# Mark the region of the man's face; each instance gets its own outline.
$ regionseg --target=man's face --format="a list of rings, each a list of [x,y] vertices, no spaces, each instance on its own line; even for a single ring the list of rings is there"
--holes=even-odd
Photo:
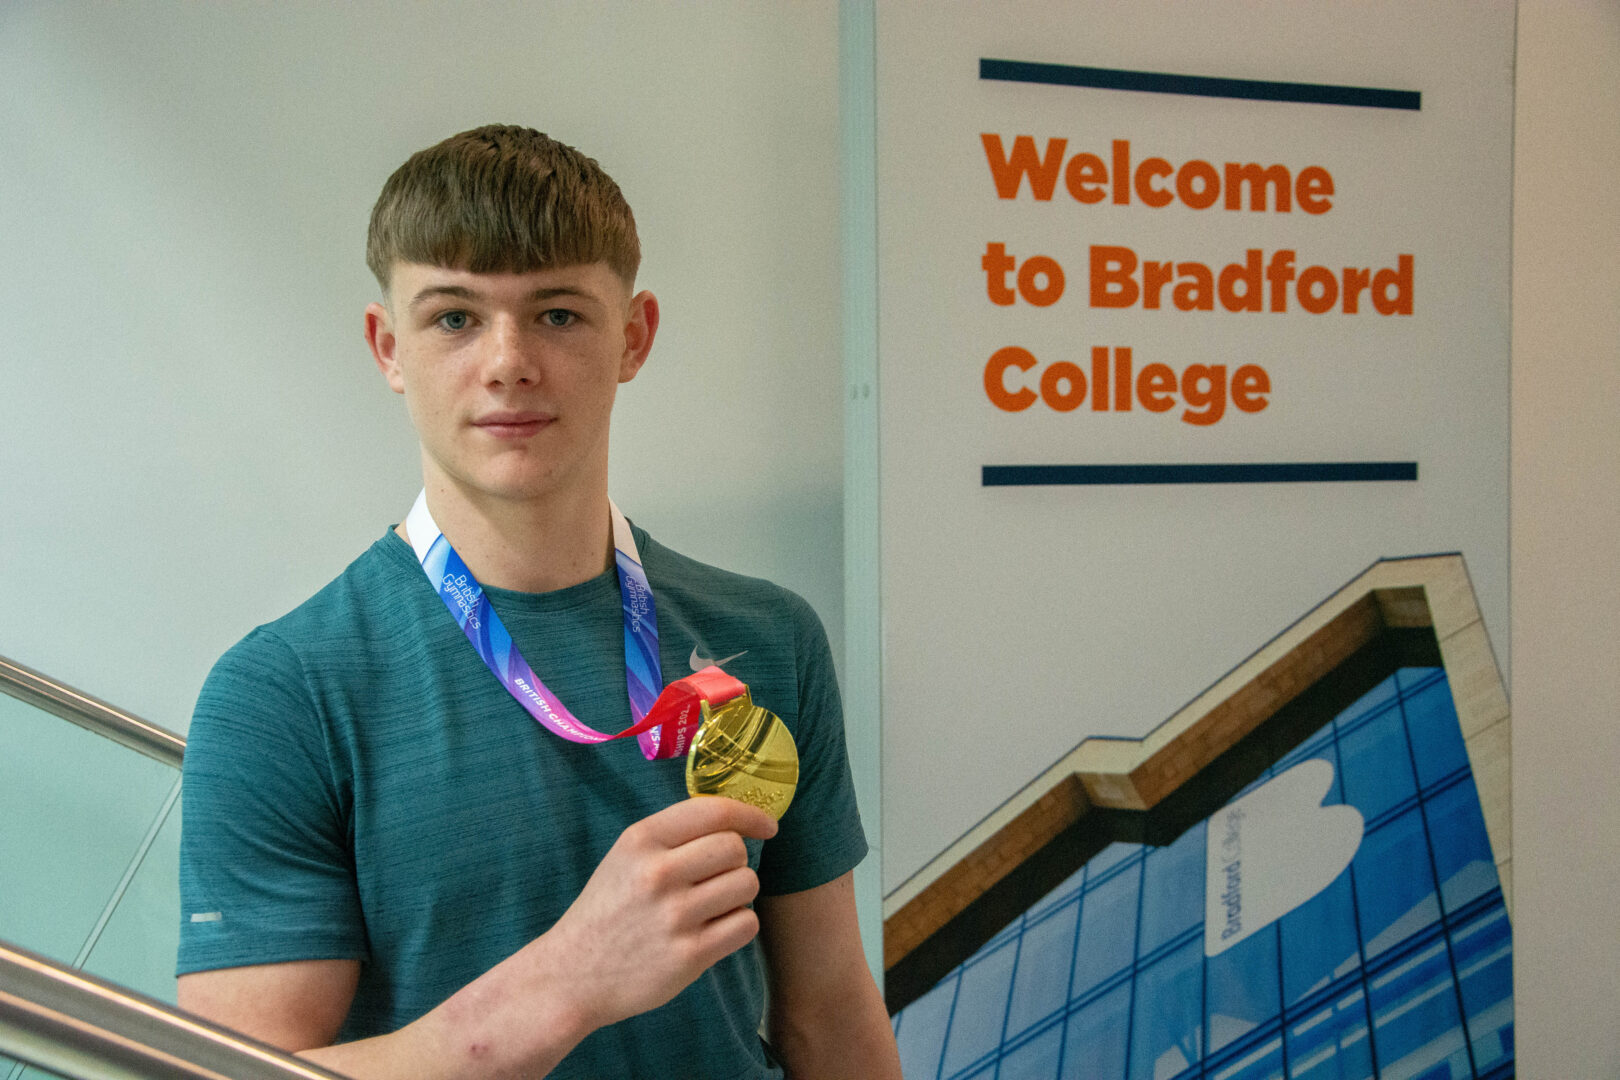
[[[366,311],[366,335],[379,367],[393,390],[404,395],[423,448],[425,480],[452,484],[470,498],[532,499],[605,485],[610,414],[618,384],[633,378],[646,358],[658,321],[657,303],[649,292],[631,297],[625,283],[603,263],[516,273],[483,274],[418,264],[395,265],[386,306],[372,303]]]

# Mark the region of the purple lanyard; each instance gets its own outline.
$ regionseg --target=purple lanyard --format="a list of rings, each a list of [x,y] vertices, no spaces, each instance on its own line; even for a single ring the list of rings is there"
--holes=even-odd
[[[699,717],[684,693],[665,696],[667,703],[659,700],[663,687],[658,651],[656,607],[628,521],[610,499],[616,564],[623,614],[627,689],[633,725],[612,736],[595,730],[576,718],[534,673],[521,654],[481,586],[431,518],[424,489],[406,519],[406,530],[424,573],[486,665],[536,722],[556,735],[576,743],[595,744],[634,734],[648,760],[684,755]],[[674,738],[665,738],[665,724],[673,724]]]

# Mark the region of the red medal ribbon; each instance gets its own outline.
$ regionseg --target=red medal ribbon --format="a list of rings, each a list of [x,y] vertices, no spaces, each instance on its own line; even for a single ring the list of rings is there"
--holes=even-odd
[[[664,724],[658,757],[680,757],[686,755],[702,717],[701,703],[706,702],[713,708],[748,691],[746,685],[716,666],[711,666],[671,683],[664,688],[641,721],[614,737],[631,736]]]

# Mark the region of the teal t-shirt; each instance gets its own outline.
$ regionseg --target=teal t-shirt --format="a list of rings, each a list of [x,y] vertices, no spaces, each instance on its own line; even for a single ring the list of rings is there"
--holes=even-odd
[[[686,797],[683,760],[646,761],[632,738],[595,746],[572,744],[540,728],[486,668],[427,581],[408,545],[390,530],[328,586],[288,615],[249,634],[216,663],[197,702],[184,763],[179,972],[310,959],[360,959],[360,983],[340,1040],[386,1033],[410,1022],[554,925],[625,826]],[[792,893],[831,881],[855,866],[866,853],[845,752],[841,709],[824,630],[804,600],[771,583],[717,570],[674,552],[634,530],[656,600],[661,662],[666,683],[691,671],[693,662],[717,658],[793,731],[801,759],[800,784],[775,839],[747,842],[764,894]],[[722,959],[667,1005],[590,1035],[550,1076],[779,1078],[758,1036],[765,984],[757,944]],[[619,590],[611,570],[578,586],[539,595],[488,589],[493,604],[536,673],[585,724],[611,733],[629,725]]]

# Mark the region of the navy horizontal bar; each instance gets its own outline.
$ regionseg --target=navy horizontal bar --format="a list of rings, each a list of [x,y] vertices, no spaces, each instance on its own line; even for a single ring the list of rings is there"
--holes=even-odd
[[[1416,462],[1386,462],[1258,463],[1226,464],[1005,465],[982,466],[982,486],[1195,484],[1416,481],[1418,469]]]
[[[1093,67],[980,58],[980,79],[1224,98],[1414,110],[1421,109],[1421,92],[1389,89],[1168,74]]]

